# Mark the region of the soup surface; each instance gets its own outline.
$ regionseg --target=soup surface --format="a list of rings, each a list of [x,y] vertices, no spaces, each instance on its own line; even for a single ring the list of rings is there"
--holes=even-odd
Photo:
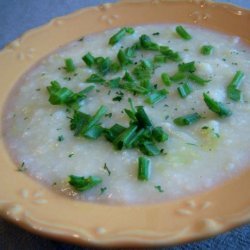
[[[4,118],[6,141],[11,154],[17,163],[19,171],[24,171],[54,189],[76,198],[91,201],[111,203],[150,203],[174,199],[206,190],[239,173],[250,161],[250,139],[249,135],[250,111],[250,49],[237,37],[232,37],[196,27],[176,25],[151,25],[109,30],[102,33],[87,36],[70,44],[50,55],[24,76],[9,97]]]

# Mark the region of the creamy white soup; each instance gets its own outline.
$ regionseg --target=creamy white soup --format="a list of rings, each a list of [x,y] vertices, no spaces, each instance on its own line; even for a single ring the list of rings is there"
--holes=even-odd
[[[250,49],[237,37],[229,36],[193,26],[175,24],[177,25],[153,25],[119,28],[88,36],[72,43],[50,55],[24,76],[9,97],[4,118],[6,142],[11,154],[18,165],[18,170],[27,173],[55,190],[70,196],[87,201],[130,204],[159,202],[177,198],[207,190],[236,175],[250,164],[250,126]]]

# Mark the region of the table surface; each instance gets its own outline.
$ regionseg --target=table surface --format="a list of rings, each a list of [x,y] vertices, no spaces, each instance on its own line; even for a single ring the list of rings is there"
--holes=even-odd
[[[80,8],[99,4],[107,2],[115,2],[115,0],[104,1],[100,0],[44,0],[40,1],[34,0],[0,0],[0,15],[1,19],[0,38],[0,50],[8,43],[18,37],[24,32],[32,28],[45,24],[53,18],[57,16],[61,16],[72,12]],[[83,248],[43,238],[29,233],[7,222],[0,219],[0,249],[8,250],[17,249],[34,249],[38,250],[42,249],[51,250],[67,250],[94,249],[92,248]],[[250,225],[245,225],[210,239],[188,244],[167,248],[158,248],[156,249],[180,250],[193,249],[197,250],[216,249],[220,250],[237,249],[237,250],[250,249]],[[220,2],[226,2],[236,4],[246,8],[250,8],[250,0],[220,0]]]

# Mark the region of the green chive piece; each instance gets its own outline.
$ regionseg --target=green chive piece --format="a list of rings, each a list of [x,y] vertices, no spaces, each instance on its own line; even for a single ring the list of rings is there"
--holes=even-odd
[[[166,56],[162,55],[155,55],[153,60],[155,64],[156,63],[157,63],[161,64],[166,63],[167,59]]]
[[[211,45],[203,45],[200,50],[200,53],[203,55],[211,55],[213,51],[214,47]]]
[[[179,82],[185,79],[186,78],[186,74],[182,72],[179,72],[175,73],[172,77],[171,75],[170,80],[175,82]]]
[[[143,35],[139,38],[141,47],[146,50],[157,51],[159,50],[159,45],[153,42],[152,42],[151,38],[147,35],[143,34],[145,35]]]
[[[123,80],[127,82],[132,82],[133,84],[134,80],[133,77],[126,71],[122,79]]]
[[[95,63],[95,59],[91,53],[89,51],[87,54],[82,57],[82,59],[86,64],[87,66],[92,67]]]
[[[53,81],[50,83],[51,85],[52,86],[48,86],[47,89],[50,95],[49,98],[49,102],[53,105],[58,105],[65,104],[71,107],[72,107],[75,105],[77,107],[80,101],[87,97],[85,95],[93,89],[93,86],[89,86],[92,88],[83,90],[78,93],[75,93],[73,92],[69,89],[65,87],[61,87],[61,86],[57,81]]]
[[[181,26],[177,26],[176,29],[176,31],[179,36],[185,40],[191,40],[192,38],[192,36],[188,33],[184,27],[180,25]]]
[[[124,51],[125,50],[120,49],[117,55],[118,61],[120,62],[121,66],[126,66],[133,63],[133,62]]]
[[[192,73],[196,71],[195,63],[193,60],[192,62],[184,63],[178,65],[178,68],[180,72],[187,72]]]
[[[215,113],[216,113],[221,117],[227,117],[232,115],[232,111],[224,104],[215,100],[208,95],[209,94],[203,93],[204,100],[209,109]]]
[[[160,46],[160,52],[167,58],[165,59],[173,60],[171,61],[177,62],[181,61],[181,58],[178,52],[175,52],[167,46]]]
[[[167,73],[162,73],[161,76],[162,82],[167,86],[171,86],[171,82],[170,77]]]
[[[149,141],[143,141],[139,146],[140,151],[144,154],[150,156],[156,156],[161,154],[161,153],[160,149],[157,148],[153,142]]]
[[[152,123],[150,119],[146,113],[143,106],[138,106],[137,109],[137,111],[135,115],[137,120],[140,127],[143,128],[152,127]]]
[[[207,84],[206,83],[210,82],[211,80],[204,79],[199,76],[194,74],[190,74],[188,77],[189,80],[193,82],[203,86]]]
[[[148,60],[142,60],[133,70],[132,72],[133,74],[137,79],[138,80],[150,79],[154,70],[154,67],[152,63]]]
[[[179,126],[183,126],[190,125],[198,121],[201,117],[198,113],[194,113],[190,114],[178,117],[179,118],[174,119],[174,123]]]
[[[132,34],[134,33],[134,29],[130,27],[126,27],[119,30],[119,31],[110,38],[109,43],[110,45],[114,45],[119,42],[120,42],[120,40],[124,37],[125,37],[126,34]]]
[[[140,141],[143,137],[145,132],[145,129],[143,128],[139,130],[127,145],[127,148],[130,148],[137,147],[140,142]]]
[[[90,83],[98,83],[103,84],[105,81],[106,80],[97,74],[93,74],[85,80],[87,81],[85,82]]]
[[[192,89],[190,85],[186,82],[186,83],[181,84],[177,89],[179,93],[182,98],[186,98],[192,91]]]
[[[73,175],[71,175],[70,174],[68,183],[77,191],[81,192],[86,191],[93,188],[95,186],[101,183],[102,183],[102,179],[99,177],[94,176],[90,176],[87,178],[82,176],[82,177],[77,176]]]
[[[101,119],[106,113],[107,112],[107,108],[105,106],[101,106],[94,115],[94,116],[91,117],[86,125],[83,126],[81,133],[83,133],[85,136],[85,133],[91,129],[93,128],[91,127],[93,127],[98,124],[98,123]]]
[[[112,89],[121,87],[120,86],[121,78],[119,77],[112,79],[107,82],[108,86]]]
[[[160,89],[162,90],[156,90],[151,93],[151,95],[150,93],[146,99],[146,102],[153,105],[154,104],[155,104],[161,101],[167,97],[168,91],[165,89]]]
[[[99,138],[102,134],[104,130],[103,127],[100,126],[100,125],[96,125],[94,126],[88,130],[86,130],[88,131],[84,133],[84,137],[86,137],[86,138],[95,140]]]
[[[168,135],[167,133],[163,131],[162,127],[155,127],[152,132],[152,134],[154,138],[157,142],[163,142],[168,140]]]
[[[71,58],[67,58],[66,60],[65,58],[65,70],[68,72],[74,72],[76,68],[72,59]]]
[[[117,62],[112,62],[112,64],[110,66],[110,71],[114,73],[117,73],[121,68],[119,63]]]
[[[138,160],[138,180],[145,181],[149,180],[151,172],[151,167],[150,160],[145,157],[141,156],[140,156]]]
[[[234,101],[240,101],[241,99],[242,94],[240,90],[239,89],[242,83],[243,77],[244,79],[244,73],[241,71],[237,71],[227,88],[227,94],[228,98],[229,98]]]
[[[135,136],[137,128],[139,128],[135,125],[131,125],[131,126],[123,131],[113,142],[114,146],[119,150],[124,149],[122,148],[127,148],[128,145],[134,136]]]
[[[104,132],[105,136],[108,141],[112,142],[122,133],[126,130],[126,128],[118,124],[113,125],[111,128],[105,130]]]
[[[111,68],[112,62],[110,58],[108,56],[107,58],[99,57],[100,58],[96,58],[95,61],[97,66],[97,70],[98,70],[100,74],[105,75],[111,70]]]

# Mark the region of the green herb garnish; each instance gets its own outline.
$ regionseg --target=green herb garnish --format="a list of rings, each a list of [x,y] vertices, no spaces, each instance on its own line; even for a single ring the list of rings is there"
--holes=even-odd
[[[200,121],[201,116],[197,113],[194,113],[190,114],[178,117],[179,118],[174,119],[174,123],[179,126],[185,126],[190,125],[198,121],[199,119]]]
[[[164,191],[160,185],[156,185],[158,186],[153,186],[160,192],[164,192]]]
[[[204,100],[209,109],[215,113],[216,113],[221,117],[227,117],[232,115],[232,111],[224,104],[215,100],[208,95],[209,94],[203,93]]]
[[[64,137],[65,136],[61,135],[59,136],[58,136],[57,140],[60,142],[64,141]]]
[[[204,55],[211,55],[213,51],[214,47],[210,45],[203,45],[200,50],[200,53]]]
[[[150,104],[155,104],[159,102],[167,97],[168,91],[166,89],[162,89],[160,90],[156,90],[149,94],[147,98],[146,97],[146,102]]]
[[[192,91],[192,89],[190,85],[186,82],[186,83],[181,84],[177,89],[179,93],[182,98],[186,98]]]
[[[82,176],[82,177],[77,176],[73,175],[71,175],[70,174],[68,183],[77,191],[83,192],[93,188],[94,187],[99,184],[102,183],[102,179],[100,177],[92,176],[87,177],[87,178]]]
[[[194,74],[190,74],[188,77],[189,80],[193,82],[203,86],[207,84],[206,83],[210,82],[211,80],[204,79],[199,76]]]
[[[109,43],[110,45],[114,45],[120,41],[123,37],[125,37],[126,34],[132,34],[134,33],[134,29],[130,27],[126,27],[119,30],[119,31],[110,38]]]
[[[171,84],[170,76],[166,73],[162,73],[161,76],[162,81],[166,86],[170,86]]]
[[[108,174],[109,177],[111,174],[111,172],[108,167],[106,163],[104,165],[104,170],[106,170]]]
[[[95,63],[95,58],[89,51],[87,54],[82,57],[82,59],[86,64],[87,66],[92,67]]]
[[[66,60],[65,58],[65,70],[68,72],[74,72],[76,68],[72,59],[71,58],[67,58]]]
[[[152,41],[150,37],[149,36],[144,34],[145,35],[143,35],[139,38],[141,47],[146,50],[157,51],[158,51],[160,47],[159,46],[159,45],[153,42]]]
[[[244,73],[241,71],[237,71],[229,85],[228,84],[227,90],[227,94],[228,98],[229,98],[234,101],[239,101],[241,100],[241,96],[242,94],[240,90],[239,89],[242,83],[242,81],[244,77]]]
[[[138,158],[138,180],[140,180],[144,181],[149,180],[150,176],[151,168],[150,164],[150,160],[145,157],[142,157],[142,156]]]
[[[187,72],[192,73],[196,71],[195,63],[193,60],[192,62],[184,63],[178,65],[178,68],[180,72]]]
[[[185,40],[191,40],[192,38],[192,37],[186,30],[183,26],[177,26],[176,29],[177,34],[182,38]]]

